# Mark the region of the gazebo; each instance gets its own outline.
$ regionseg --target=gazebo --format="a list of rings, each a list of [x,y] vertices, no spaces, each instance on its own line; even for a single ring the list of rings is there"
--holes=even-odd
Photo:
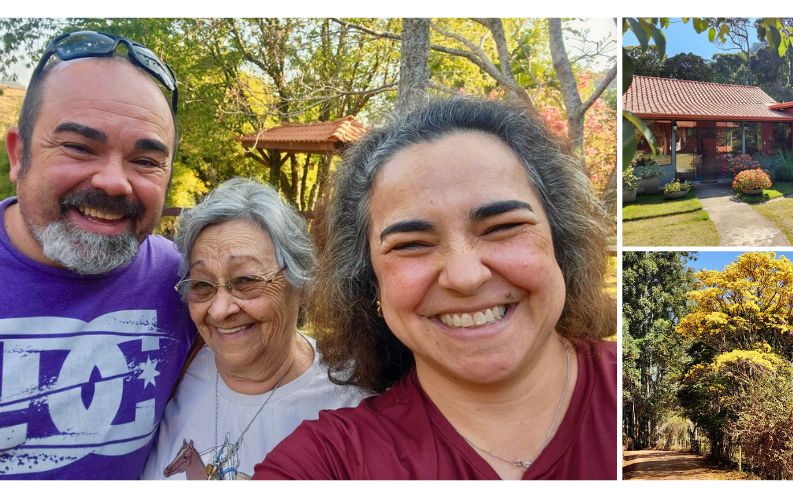
[[[778,103],[759,87],[639,76],[635,76],[624,98],[624,108],[642,118],[652,130],[659,148],[657,162],[661,165],[670,165],[675,175],[685,178],[715,179],[725,164],[725,155],[734,153],[771,154],[777,150],[793,150],[793,102]],[[649,146],[645,143],[639,145],[639,151],[649,153]]]
[[[276,184],[275,175],[279,174],[281,167],[290,155],[294,158],[294,153],[321,154],[328,155],[341,154],[348,145],[357,140],[366,132],[367,128],[352,116],[346,116],[335,120],[324,122],[300,123],[285,123],[280,126],[260,131],[256,133],[240,137],[241,145],[248,150],[247,155],[269,167],[271,182]]]

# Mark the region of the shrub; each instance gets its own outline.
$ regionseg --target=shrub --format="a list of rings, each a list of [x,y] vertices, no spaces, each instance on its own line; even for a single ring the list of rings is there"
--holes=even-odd
[[[692,189],[692,185],[685,181],[681,181],[675,180],[666,184],[664,187],[664,193],[671,193],[683,191],[689,191]]]
[[[749,170],[760,169],[761,167],[760,163],[752,158],[752,156],[747,154],[740,154],[736,155],[727,155],[727,164],[726,170],[734,177],[741,172]]]
[[[634,169],[631,165],[627,165],[629,166],[623,168],[622,176],[622,180],[623,190],[626,191],[636,190],[637,188],[638,181],[634,173]]]
[[[772,186],[772,182],[768,174],[761,169],[758,169],[739,172],[735,177],[732,184],[733,189],[738,190],[757,190],[768,189]]]
[[[632,166],[637,167],[656,166],[657,162],[650,157],[643,156],[636,159],[632,162]]]
[[[774,156],[773,164],[772,167],[775,173],[775,179],[783,181],[793,181],[793,152],[783,150],[779,150]]]
[[[650,178],[663,175],[663,171],[662,167],[652,164],[654,165],[636,166],[634,169],[634,174],[637,178],[642,179]]]

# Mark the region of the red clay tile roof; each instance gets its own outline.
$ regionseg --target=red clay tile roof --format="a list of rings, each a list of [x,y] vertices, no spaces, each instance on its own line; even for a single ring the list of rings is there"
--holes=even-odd
[[[778,103],[758,87],[671,79],[642,76],[634,76],[632,84],[624,97],[624,108],[643,118],[681,118],[693,120],[718,120],[793,121],[793,116],[769,107]]]
[[[343,144],[357,141],[368,129],[351,115],[336,120],[327,122],[303,123],[285,123],[281,126],[261,131],[257,133],[244,136],[240,139],[244,147],[271,148],[277,148],[278,143],[335,143]]]

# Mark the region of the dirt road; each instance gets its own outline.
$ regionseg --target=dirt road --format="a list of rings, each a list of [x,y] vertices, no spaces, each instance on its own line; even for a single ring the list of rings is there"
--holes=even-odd
[[[749,475],[740,472],[725,470],[709,464],[703,456],[692,454],[688,452],[644,450],[640,451],[623,451],[623,479],[666,480],[729,480],[750,479]]]

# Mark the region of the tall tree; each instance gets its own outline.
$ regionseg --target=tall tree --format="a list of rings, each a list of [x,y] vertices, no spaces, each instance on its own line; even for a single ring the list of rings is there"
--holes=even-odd
[[[733,445],[745,444],[757,469],[773,476],[790,473],[780,461],[793,457],[793,447],[784,437],[780,443],[777,428],[793,417],[793,332],[793,263],[784,257],[777,258],[774,253],[746,252],[721,271],[704,270],[697,273],[694,289],[688,295],[692,303],[691,312],[680,320],[676,328],[678,333],[692,342],[692,362],[685,374],[679,393],[679,398],[689,417],[705,430],[710,440],[711,455],[718,460],[729,460]]]
[[[423,18],[403,18],[399,88],[396,104],[396,109],[402,109],[408,107],[413,103],[420,100],[425,94],[430,82],[430,73],[428,64],[429,50],[429,19]]]
[[[736,18],[712,18],[708,19],[709,24],[714,28],[719,30],[724,35],[714,40],[717,46],[723,50],[731,50],[738,49],[746,71],[746,75],[745,80],[740,84],[753,85],[754,78],[750,62],[752,41],[750,31],[752,24],[749,18]],[[721,27],[726,25],[726,29]]]
[[[623,333],[623,430],[625,441],[630,449],[653,447],[658,439],[658,427],[669,417],[675,413],[677,384],[686,356],[684,340],[673,330],[686,309],[686,294],[690,287],[692,276],[686,265],[693,255],[682,252],[624,252],[623,257],[623,302],[622,311]]]

